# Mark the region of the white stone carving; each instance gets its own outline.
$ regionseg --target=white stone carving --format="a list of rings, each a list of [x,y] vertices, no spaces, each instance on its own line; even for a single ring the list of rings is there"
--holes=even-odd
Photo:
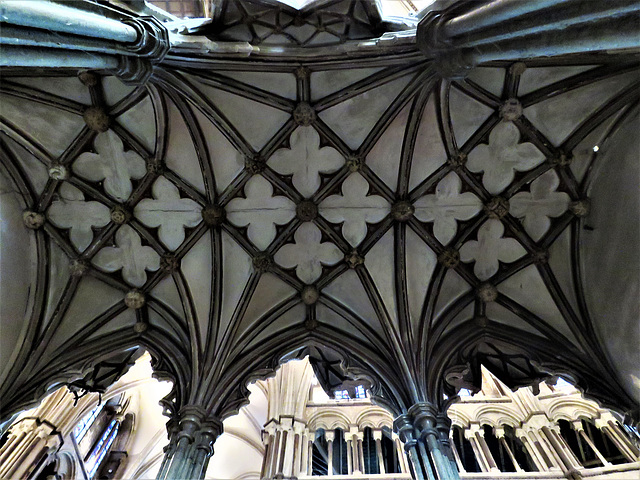
[[[483,172],[483,184],[491,194],[496,195],[503,191],[512,181],[516,171],[527,171],[542,163],[545,159],[544,154],[537,149],[532,143],[526,142],[519,144],[520,134],[516,125],[511,122],[503,121],[496,126],[489,135],[489,145],[480,144],[468,154],[467,168],[473,172]]]
[[[265,250],[276,236],[276,225],[284,225],[291,221],[296,214],[296,206],[291,200],[283,196],[273,196],[273,187],[270,182],[260,175],[255,175],[246,184],[244,190],[246,198],[233,198],[226,207],[227,219],[233,224],[240,227],[248,226],[248,237],[259,249]]]
[[[108,272],[114,272],[122,269],[122,277],[130,284],[138,287],[143,286],[147,279],[146,270],[153,271],[158,270],[160,258],[158,254],[149,246],[142,246],[140,238],[133,228],[127,225],[123,225],[116,233],[115,238],[117,247],[108,247],[104,248],[97,253],[93,259],[93,263],[97,266]]]
[[[460,257],[463,262],[468,262],[475,261],[474,270],[475,275],[481,280],[486,280],[492,277],[498,270],[500,261],[507,263],[513,262],[524,255],[526,251],[518,241],[512,238],[503,238],[504,226],[500,220],[490,219],[480,227],[478,234],[478,240],[467,241],[460,249]]]
[[[346,240],[354,247],[360,244],[366,236],[367,230],[367,223],[376,223],[382,220],[390,211],[390,204],[383,198],[376,195],[368,195],[369,189],[369,184],[363,176],[358,173],[352,173],[344,182],[342,186],[342,195],[333,195],[324,200],[319,207],[320,214],[332,223],[343,223],[342,232]]]
[[[550,227],[550,217],[557,217],[561,215],[568,209],[570,198],[567,193],[555,191],[559,185],[559,178],[554,170],[549,170],[531,183],[530,192],[519,192],[510,199],[510,212],[514,217],[524,218],[523,223],[525,229],[536,242],[543,237]]]
[[[108,207],[96,201],[85,201],[84,195],[80,190],[68,183],[63,183],[59,190],[60,200],[54,201],[48,211],[47,216],[52,223],[59,228],[70,229],[69,236],[72,243],[80,252],[84,251],[90,244],[93,239],[93,232],[92,227],[105,227],[110,221],[110,212]]]
[[[457,231],[457,220],[469,220],[478,214],[482,208],[482,201],[471,192],[460,193],[462,185],[461,179],[452,171],[437,184],[435,194],[423,196],[414,203],[415,210],[414,214],[421,222],[434,222],[433,231],[437,240],[446,245],[454,238]]]
[[[125,152],[122,140],[111,129],[106,132],[98,134],[94,141],[94,146],[97,153],[85,152],[78,157],[73,164],[73,170],[77,175],[94,182],[103,181],[104,190],[110,196],[120,202],[126,201],[132,193],[132,184],[131,179],[140,179],[146,174],[146,163],[133,149]]]
[[[291,268],[296,267],[296,273],[299,279],[309,284],[320,278],[322,271],[322,265],[334,265],[343,259],[343,255],[336,245],[329,242],[321,243],[321,232],[316,225],[310,222],[305,222],[296,231],[294,235],[295,244],[285,244],[274,256],[275,261],[280,265],[286,268]]]
[[[178,188],[166,178],[161,176],[153,184],[152,191],[154,199],[144,199],[139,202],[134,211],[134,215],[144,224],[153,228],[159,227],[158,234],[160,240],[169,250],[173,251],[177,249],[185,239],[185,227],[192,228],[196,226],[202,221],[201,206],[190,198],[181,198]]]
[[[337,171],[346,161],[335,148],[329,147],[319,148],[320,142],[319,133],[312,127],[298,127],[290,136],[290,149],[278,149],[267,162],[275,171],[283,175],[293,175],[292,180],[294,187],[306,198],[310,197],[319,189],[321,182],[320,173],[331,173]]]

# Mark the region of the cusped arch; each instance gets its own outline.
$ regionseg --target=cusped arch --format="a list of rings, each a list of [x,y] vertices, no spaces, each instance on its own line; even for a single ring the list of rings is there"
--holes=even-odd
[[[340,428],[347,432],[354,421],[341,411],[339,407],[334,408],[328,407],[318,411],[315,413],[308,419],[307,424],[310,430],[315,431],[322,429],[328,431]]]
[[[571,422],[579,418],[590,419],[595,419],[600,416],[599,407],[592,402],[578,397],[563,397],[554,399],[549,402],[547,415],[555,422],[559,420],[565,420]]]
[[[517,411],[504,405],[490,404],[479,407],[474,413],[474,415],[471,421],[476,423],[489,425],[495,428],[506,425],[516,428],[520,425],[521,421],[518,417]]]
[[[452,426],[457,426],[463,429],[468,428],[470,425],[472,420],[470,415],[463,411],[459,409],[452,408],[450,407],[447,414],[452,423]]]
[[[390,413],[386,410],[380,407],[372,406],[365,410],[356,417],[355,422],[359,429],[362,430],[367,427],[374,429],[388,428],[393,429],[393,419]]]

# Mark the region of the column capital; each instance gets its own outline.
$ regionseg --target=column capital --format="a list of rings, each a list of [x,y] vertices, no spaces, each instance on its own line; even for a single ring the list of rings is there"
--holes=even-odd
[[[169,33],[167,29],[159,20],[152,16],[141,16],[137,17],[123,19],[122,23],[129,25],[135,29],[137,33],[137,41],[133,44],[129,44],[125,47],[133,53],[140,56],[148,58],[154,63],[161,62],[169,51],[170,47]]]
[[[414,405],[409,409],[409,413],[412,417],[414,427],[422,436],[427,435],[433,435],[438,436],[438,433],[436,429],[437,421],[438,411],[431,403],[422,402]]]
[[[405,450],[409,451],[408,450],[413,447],[417,444],[417,440],[412,420],[410,414],[402,414],[395,419],[393,425],[394,430],[398,435],[400,439],[404,445]]]

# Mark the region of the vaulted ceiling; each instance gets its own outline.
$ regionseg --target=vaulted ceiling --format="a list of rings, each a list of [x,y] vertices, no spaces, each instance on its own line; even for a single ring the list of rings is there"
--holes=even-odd
[[[631,57],[590,56],[490,64],[475,68],[464,80],[443,80],[414,47],[388,54],[367,53],[350,58],[302,56],[307,40],[293,34],[276,37],[289,20],[275,19],[266,37],[242,14],[260,3],[235,1],[198,42],[229,40],[293,43],[291,55],[250,61],[237,55],[214,61],[199,54],[168,55],[145,86],[132,87],[100,72],[6,70],[0,85],[0,151],[2,187],[2,317],[0,391],[7,415],[40,398],[47,388],[84,376],[96,363],[140,345],[151,350],[157,372],[176,383],[169,407],[204,403],[214,415],[227,416],[246,399],[246,383],[271,372],[282,359],[311,352],[325,368],[342,361],[341,374],[368,379],[378,401],[399,412],[419,400],[442,403],[443,393],[480,385],[482,363],[512,387],[528,384],[552,372],[568,375],[596,399],[627,411],[637,407],[640,396],[637,361],[638,316],[638,61]],[[381,34],[369,17],[347,11],[339,25],[369,25],[357,31],[365,37]],[[291,17],[291,28],[301,29],[310,23]],[[325,370],[328,385],[341,375]],[[254,11],[250,21],[262,23]]]

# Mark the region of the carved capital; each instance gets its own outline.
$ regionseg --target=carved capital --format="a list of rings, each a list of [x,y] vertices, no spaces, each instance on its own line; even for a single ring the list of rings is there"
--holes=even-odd
[[[127,50],[137,55],[148,58],[154,63],[162,61],[170,49],[169,33],[166,27],[158,20],[152,16],[142,16],[140,17],[124,19],[123,23],[127,24],[134,28],[138,34],[137,40],[134,44],[126,46]]]

